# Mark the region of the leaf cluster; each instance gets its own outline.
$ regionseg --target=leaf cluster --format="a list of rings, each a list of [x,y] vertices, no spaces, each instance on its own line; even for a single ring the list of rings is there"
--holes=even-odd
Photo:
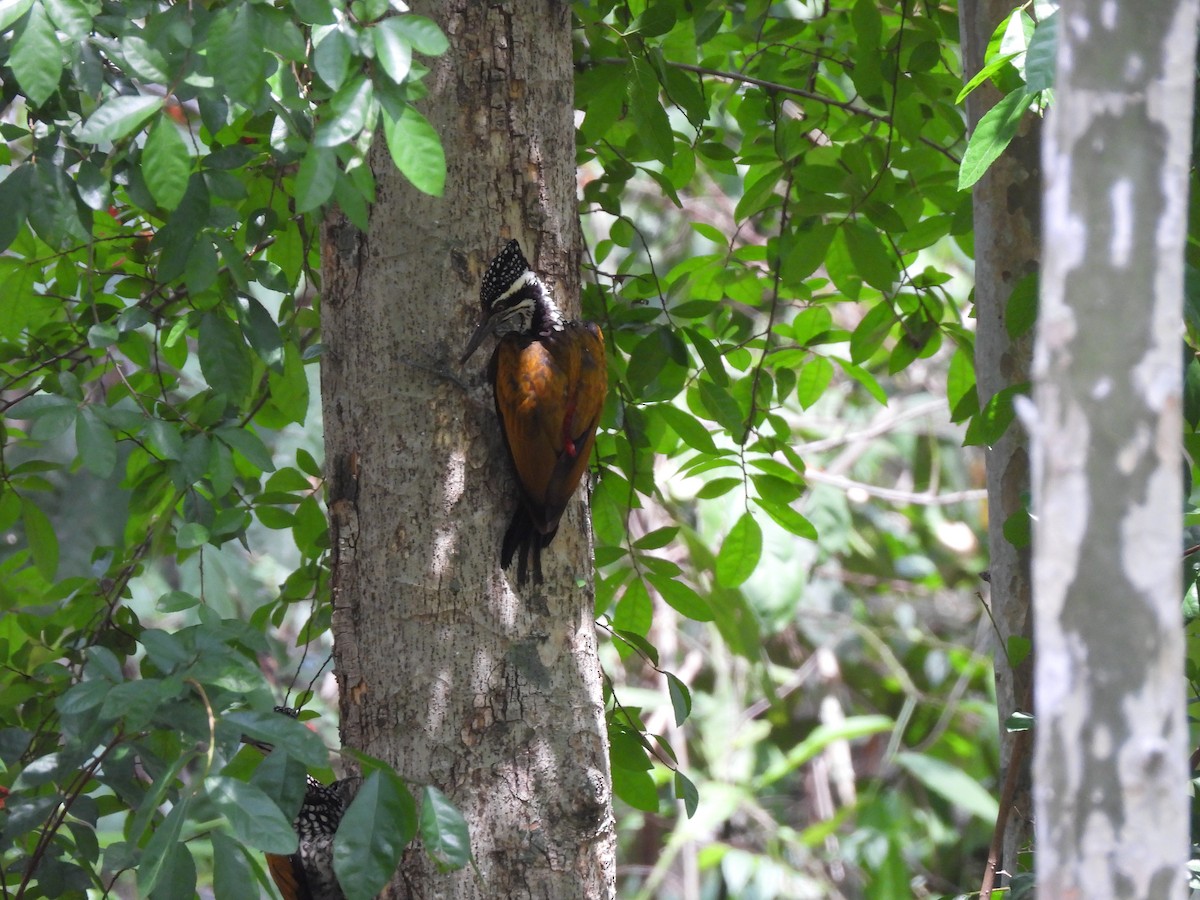
[[[258,896],[262,862],[246,848],[285,853],[296,847],[291,820],[303,794],[305,768],[328,769],[325,747],[308,729],[275,715],[261,662],[279,653],[267,626],[286,626],[303,645],[328,632],[328,538],[321,466],[304,446],[277,453],[281,432],[310,420],[313,365],[320,357],[318,212],[330,202],[363,228],[375,187],[365,156],[381,128],[397,166],[420,190],[440,194],[445,175],[441,144],[411,102],[423,96],[427,59],[445,52],[447,40],[434,23],[386,0],[200,3],[15,0],[0,5],[0,84],[6,111],[0,148],[0,412],[4,416],[0,465],[0,531],[14,537],[0,560],[0,782],[9,788],[0,824],[0,895],[63,897],[110,891],[121,873],[134,871],[143,896],[193,896],[199,859],[222,897]],[[284,534],[297,562],[248,616],[223,607],[204,564],[220,568],[226,546],[267,540]],[[392,862],[416,832],[390,813],[413,799],[393,774],[373,778],[354,816],[370,820],[372,845],[346,847],[358,875],[349,895],[374,896],[384,853]],[[426,796],[424,837],[446,865],[463,865],[462,832],[436,796]],[[251,723],[280,748],[258,766],[238,747]]]
[[[981,689],[986,669],[971,653],[949,653],[935,636],[878,624],[877,598],[847,581],[910,583],[936,592],[969,575],[970,561],[937,551],[947,520],[939,512],[903,504],[890,516],[865,512],[827,485],[844,483],[824,472],[828,450],[844,447],[824,423],[839,422],[841,432],[892,418],[885,408],[920,393],[928,370],[946,371],[950,418],[975,430],[969,442],[988,443],[1002,432],[995,410],[982,414],[974,385],[974,332],[959,270],[971,247],[970,193],[959,190],[959,161],[966,139],[957,56],[958,18],[941,4],[855,2],[842,5],[659,1],[577,5],[577,150],[591,277],[583,292],[584,313],[602,324],[612,350],[610,381],[614,386],[596,445],[599,471],[591,499],[596,542],[598,617],[617,637],[609,707],[615,793],[652,829],[667,784],[690,816],[698,781],[702,824],[677,824],[675,834],[702,840],[701,870],[729,885],[773,884],[781,897],[829,889],[812,848],[854,821],[841,851],[884,896],[909,896],[911,867],[950,846],[950,832],[928,824],[974,814],[978,828],[994,806],[985,788],[991,764],[944,729],[957,708],[942,701],[930,665]],[[882,776],[831,819],[804,819],[773,805],[798,792],[807,766],[827,749],[873,733],[889,734]],[[890,427],[879,428],[887,441],[852,449],[858,468],[877,477],[908,465],[914,489],[893,494],[916,499],[944,479],[970,483],[956,458],[961,432],[889,439]],[[766,699],[792,682],[794,666],[834,641],[862,713],[824,731],[811,704]],[[679,851],[673,839],[645,882],[625,886],[649,897]],[[903,778],[910,787],[896,799],[882,790],[887,778]],[[661,684],[658,703],[638,686],[645,677]],[[752,710],[733,723],[719,707]],[[930,804],[940,813],[915,826]]]

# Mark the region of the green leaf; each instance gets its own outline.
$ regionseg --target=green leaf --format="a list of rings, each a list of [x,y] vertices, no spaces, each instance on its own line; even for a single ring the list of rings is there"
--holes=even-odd
[[[613,769],[650,772],[653,766],[642,736],[629,726],[610,720],[609,727],[610,756]]]
[[[155,888],[167,865],[170,849],[179,842],[183,825],[188,816],[190,796],[183,796],[170,810],[165,819],[153,832],[143,851],[141,862],[137,867],[137,884],[142,896],[146,896]]]
[[[628,35],[639,34],[644,37],[656,37],[670,32],[676,23],[676,12],[671,2],[659,2],[650,3],[643,11],[631,24],[630,28],[624,34]]]
[[[334,869],[341,886],[349,899],[375,897],[391,878],[405,848],[417,833],[417,817],[415,803],[408,789],[400,778],[390,771],[375,770],[365,778],[343,818],[334,841]]]
[[[214,896],[229,900],[258,900],[260,894],[250,865],[240,845],[222,833],[214,831],[211,835],[213,854],[213,890]]]
[[[702,377],[698,383],[701,401],[712,418],[716,421],[728,432],[740,440],[745,427],[745,416],[737,401],[729,391]]]
[[[857,364],[866,361],[876,352],[898,320],[892,305],[884,299],[873,306],[856,326],[850,340],[851,360]]]
[[[959,404],[973,395],[976,383],[975,378],[972,352],[968,347],[958,346],[952,356],[948,369],[946,384],[946,392],[948,404],[952,413],[951,421],[962,421],[957,415]]]
[[[667,680],[676,726],[681,727],[691,714],[692,704],[690,692],[687,687],[678,677],[668,671],[665,675]]]
[[[328,201],[333,193],[338,174],[337,157],[334,150],[324,147],[311,146],[301,161],[296,178],[295,195],[297,212],[308,212],[318,208]]]
[[[956,97],[955,104],[961,104],[980,84],[989,79],[1022,53],[1024,51],[1016,51],[994,57],[967,82]]]
[[[1018,89],[1006,95],[982,117],[971,136],[960,166],[958,184],[959,190],[965,190],[973,186],[1005,149],[1016,134],[1021,120],[1031,102],[1029,94]]]
[[[35,308],[35,298],[33,280],[36,271],[34,266],[21,263],[17,263],[15,267],[4,280],[0,292],[4,298],[0,305],[0,338],[15,339],[30,322]]]
[[[659,805],[658,793],[650,772],[619,767],[614,763],[612,774],[612,783],[614,794],[630,806],[648,812],[657,812]]]
[[[119,48],[131,72],[143,80],[162,84],[170,81],[170,67],[164,55],[143,38],[135,34],[126,34],[121,37]]]
[[[665,74],[665,86],[669,97],[674,104],[683,110],[693,127],[700,128],[708,118],[709,101],[697,76],[676,67],[667,67]]]
[[[111,431],[96,415],[90,407],[84,407],[75,418],[75,434],[78,454],[84,468],[101,478],[107,478],[114,470],[117,459],[116,441]]]
[[[327,0],[294,0],[293,5],[297,16],[302,23],[313,25],[327,25],[333,23],[336,19],[331,3]]]
[[[1005,308],[1005,326],[1010,339],[1016,340],[1031,330],[1036,321],[1038,306],[1038,274],[1034,272],[1023,277],[1014,285]]]
[[[1016,548],[1023,548],[1031,546],[1032,536],[1032,523],[1028,510],[1023,507],[1013,512],[1004,522],[1002,526],[1002,533],[1005,539]]]
[[[202,524],[195,522],[183,524],[176,532],[176,546],[180,549],[192,549],[203,545],[208,542],[210,535],[209,530]]]
[[[77,243],[85,243],[93,239],[91,232],[91,211],[81,206],[73,181],[64,168],[56,164],[50,156],[40,158],[37,164],[37,176],[32,185],[29,213],[29,222],[38,236],[57,249],[64,249]]]
[[[165,210],[174,210],[179,204],[187,189],[191,166],[191,157],[178,129],[168,116],[162,115],[149,132],[143,152],[141,169],[147,185],[156,202]]]
[[[442,792],[433,786],[427,786],[423,788],[420,818],[420,832],[426,851],[436,862],[442,871],[458,869],[466,865],[471,859],[469,832],[466,820],[458,809],[454,807]]]
[[[963,441],[965,446],[980,445],[991,446],[1003,435],[1014,418],[1013,397],[1019,394],[1027,394],[1029,389],[1028,382],[1004,388],[992,396],[981,411],[972,418]]]
[[[297,836],[290,821],[275,803],[258,787],[228,776],[214,775],[205,779],[205,787],[209,798],[229,823],[234,835],[245,845],[268,853],[289,854],[297,849]]]
[[[863,222],[849,222],[843,227],[844,235],[851,259],[858,273],[867,283],[881,291],[890,291],[898,276],[898,264],[897,259],[876,232]]]
[[[63,54],[54,26],[47,16],[41,2],[31,6],[22,27],[18,28],[15,40],[9,53],[8,61],[17,82],[35,107],[40,106],[57,90],[63,67]]]
[[[1005,721],[1005,730],[1011,733],[1031,730],[1035,724],[1035,717],[1026,712],[1017,711],[1011,714]]]
[[[713,621],[714,615],[711,605],[686,583],[678,579],[655,573],[648,573],[646,578],[667,604],[686,617],[694,621],[702,622]]]
[[[7,31],[31,8],[34,0],[0,0],[0,33]]]
[[[803,409],[808,409],[819,400],[832,380],[834,372],[833,364],[826,357],[817,356],[808,361],[801,369],[797,381],[796,389],[797,399]]]
[[[11,170],[0,184],[0,210],[4,210],[4,215],[0,217],[0,252],[7,249],[16,238],[26,221],[35,173],[35,169],[29,165],[22,165]],[[6,289],[3,296],[9,301],[12,296]],[[0,303],[0,318],[5,314]],[[0,334],[7,334],[1,326]]]
[[[674,774],[674,787],[676,798],[684,802],[685,812],[689,818],[693,817],[698,807],[699,797],[698,791],[693,782],[684,775],[682,771],[677,770]]]
[[[268,371],[268,380],[271,402],[287,422],[303,424],[307,416],[309,401],[309,388],[307,376],[301,354],[294,344],[289,342],[284,347],[285,355],[283,373],[278,374],[272,370]]]
[[[113,685],[105,680],[97,679],[87,681],[77,684],[60,697],[56,704],[57,709],[64,715],[76,715],[87,712],[101,705]]]
[[[762,533],[761,528],[749,512],[742,514],[727,535],[717,556],[714,570],[717,583],[726,588],[735,588],[745,582],[755,570],[762,555]]]
[[[815,526],[803,515],[794,509],[786,502],[780,502],[764,497],[754,497],[754,502],[767,513],[776,522],[792,534],[808,540],[816,541],[819,535]]]
[[[327,107],[333,114],[332,118],[327,118],[317,126],[313,139],[313,145],[321,147],[336,147],[352,141],[365,129],[374,124],[377,105],[374,99],[374,87],[371,81],[363,75],[357,75],[341,88],[329,102]]]
[[[705,370],[714,384],[724,387],[728,384],[729,378],[720,352],[706,334],[697,328],[688,327],[683,330],[703,362]]]
[[[278,325],[259,300],[247,294],[239,293],[235,299],[239,323],[248,342],[265,364],[277,372],[283,373],[285,356],[283,339]]]
[[[934,757],[909,751],[902,751],[896,755],[896,761],[928,788],[960,808],[976,816],[986,823],[994,823],[998,809],[998,801],[974,779],[955,766]]]
[[[21,497],[22,520],[25,535],[35,566],[46,580],[53,581],[57,570],[59,555],[59,544],[52,524],[44,512],[32,501],[27,498]]]
[[[445,155],[441,142],[435,130],[422,114],[406,103],[396,118],[385,108],[383,115],[383,129],[390,155],[400,172],[416,187],[423,192],[435,196],[443,196],[446,173]]]
[[[835,226],[827,224],[818,224],[812,227],[806,227],[790,234],[788,239],[784,244],[782,264],[780,271],[783,278],[788,284],[797,284],[817,270],[824,263],[826,254],[837,231]]]
[[[317,734],[295,719],[275,712],[240,711],[223,716],[221,726],[236,736],[244,735],[256,741],[271,745],[297,760],[309,769],[323,769],[329,766],[328,751]]]
[[[218,82],[227,96],[249,107],[255,106],[266,87],[265,60],[269,57],[263,51],[259,37],[258,21],[254,5],[249,2],[226,7],[218,13],[209,30],[204,46],[208,58],[209,72]]]
[[[886,393],[871,373],[859,366],[853,363],[834,356],[832,360],[839,365],[845,373],[858,382],[881,404],[886,405],[888,401]]]
[[[320,78],[334,91],[340,89],[350,71],[351,51],[350,42],[340,26],[321,26],[313,30],[313,66]]]
[[[644,636],[648,633],[652,623],[653,607],[645,583],[639,578],[634,578],[627,587],[617,605],[613,619],[614,628]]]
[[[70,41],[82,41],[87,38],[92,28],[93,18],[92,12],[82,0],[43,0],[46,11],[57,28],[64,33]]]
[[[195,862],[188,842],[180,840],[168,847],[156,888],[149,896],[150,900],[193,900],[197,895],[196,891],[197,877]]]
[[[1050,15],[1038,22],[1029,43],[1025,63],[1025,75],[1028,92],[1036,92],[1052,89],[1055,81],[1059,17],[1059,13],[1056,8]]]
[[[397,84],[403,83],[411,70],[413,49],[408,40],[406,32],[401,23],[401,18],[393,16],[380,21],[371,31],[376,56],[388,77]]]
[[[669,166],[674,158],[674,137],[669,119],[659,97],[659,83],[653,71],[641,56],[633,58],[633,76],[629,83],[629,95],[631,112],[643,145],[650,156]]]
[[[648,533],[635,541],[633,547],[638,550],[650,550],[659,549],[671,543],[679,533],[679,526],[664,526]]]
[[[654,413],[660,416],[682,441],[692,448],[706,454],[716,455],[718,451],[711,434],[705,426],[690,413],[670,404],[659,404],[653,407]]]
[[[1020,635],[1010,635],[1007,640],[1006,644],[1008,661],[1010,665],[1014,669],[1022,664],[1029,656],[1032,650],[1032,643],[1030,639]]]
[[[162,107],[162,98],[145,95],[123,95],[112,98],[99,107],[85,122],[79,132],[79,139],[89,143],[116,142],[130,134]]]
[[[230,401],[236,404],[247,398],[251,388],[252,368],[249,352],[240,330],[220,309],[216,308],[205,313],[200,323],[198,353],[201,370],[207,382],[216,392],[224,395]]]
[[[742,477],[720,477],[707,481],[696,493],[697,499],[713,499],[721,496],[742,485],[743,481]]]
[[[894,719],[881,715],[861,715],[848,717],[840,722],[818,725],[799,743],[791,747],[784,758],[773,762],[760,777],[757,787],[760,792],[806,763],[835,741],[849,741],[891,730],[895,725]]]
[[[421,15],[407,14],[383,20],[387,22],[397,22],[395,26],[402,34],[415,51],[428,56],[439,56],[446,52],[449,46],[448,40],[434,21]]]

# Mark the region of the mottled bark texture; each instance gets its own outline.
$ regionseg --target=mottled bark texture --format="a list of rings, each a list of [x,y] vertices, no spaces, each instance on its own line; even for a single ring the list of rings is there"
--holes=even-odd
[[[1006,309],[1015,284],[1037,271],[1040,251],[1040,118],[1027,116],[1017,137],[973,188],[975,248],[976,377],[980,403],[985,404],[1001,389],[1029,382],[1032,353],[1032,332],[1013,341],[1006,325]],[[1032,660],[1010,667],[1007,649],[1010,637],[1032,638],[1030,550],[1027,546],[1017,547],[1004,535],[1004,524],[1014,516],[1024,516],[1030,490],[1028,440],[1023,430],[1015,423],[986,451],[989,543],[989,601],[996,628],[993,652],[1001,742],[1001,778],[1009,783],[1011,799],[1001,814],[1007,818],[996,865],[1011,874],[1019,870],[1018,854],[1028,843],[1032,832],[1028,734],[1007,732],[1003,726],[1014,711],[1030,711],[1032,696]],[[959,11],[965,82],[982,68],[990,35],[1016,5],[1009,0],[963,0]],[[967,111],[971,129],[1002,95],[988,82],[967,97]]]
[[[1189,849],[1183,635],[1180,616],[1181,480],[1180,352],[1183,274],[1197,15],[1197,0],[1161,0],[1137,4],[1067,0],[1061,3],[1055,101],[1050,111],[1043,159],[1046,176],[1042,294],[1034,366],[1035,608],[1038,649],[1036,664],[1035,807],[1038,895],[1057,898],[1166,898],[1186,896],[1185,867]]]
[[[577,226],[570,6],[557,0],[449,1],[413,5],[441,25],[452,45],[427,79],[431,94],[418,105],[440,133],[447,153],[448,179],[444,198],[422,196],[398,177],[382,147],[372,158],[379,194],[364,235],[335,213],[324,228],[322,387],[334,551],[333,624],[344,743],[391,762],[410,783],[439,786],[467,817],[477,869],[442,875],[419,848],[410,849],[385,897],[594,899],[613,895],[614,835],[600,673],[595,648],[589,530],[583,501],[573,501],[545,558],[545,585],[516,592],[515,579],[497,568],[501,536],[518,497],[484,374],[489,347],[461,371],[456,363],[480,315],[478,301],[481,272],[506,239],[517,237],[568,313],[577,313],[580,240]]]

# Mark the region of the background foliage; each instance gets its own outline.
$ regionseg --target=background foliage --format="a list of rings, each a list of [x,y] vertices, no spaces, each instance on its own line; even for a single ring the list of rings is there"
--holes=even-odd
[[[971,148],[966,147],[954,2],[577,2],[578,158],[589,277],[582,305],[609,335],[612,392],[597,447],[593,496],[599,625],[605,630],[614,785],[621,802],[621,896],[900,897],[954,894],[976,884],[993,821],[997,730],[980,590],[983,478],[978,450],[1011,421],[1010,394],[981,411],[973,388],[970,182],[1045,85],[1030,15],[1016,15],[996,35],[989,74],[1015,97]],[[447,47],[434,23],[380,0],[198,3],[12,0],[0,4],[5,179],[0,182],[0,397],[5,419],[0,495],[0,782],[11,790],[0,819],[3,896],[158,895],[258,896],[262,850],[286,851],[299,769],[330,773],[323,742],[270,707],[313,683],[329,699],[327,550],[319,425],[312,384],[320,354],[317,215],[332,200],[363,228],[374,189],[364,154],[379,127],[398,168],[421,189],[438,194],[445,172],[438,141],[416,109],[426,59]],[[417,829],[448,865],[464,862],[459,823],[426,791],[419,823],[408,791],[381,770],[377,819],[357,833],[409,839]],[[374,846],[347,846],[363,897],[390,871]],[[278,749],[263,763],[239,745],[242,733],[273,739]],[[1031,290],[1015,302],[1031,325]]]

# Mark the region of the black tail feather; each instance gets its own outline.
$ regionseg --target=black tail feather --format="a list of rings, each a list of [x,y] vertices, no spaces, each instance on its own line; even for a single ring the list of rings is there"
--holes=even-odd
[[[503,539],[501,554],[501,568],[508,569],[511,565],[515,555],[517,559],[517,585],[525,585],[529,580],[531,561],[534,584],[542,584],[541,550],[548,545],[556,534],[557,529],[547,534],[539,532],[525,507],[521,504],[515,511]]]

